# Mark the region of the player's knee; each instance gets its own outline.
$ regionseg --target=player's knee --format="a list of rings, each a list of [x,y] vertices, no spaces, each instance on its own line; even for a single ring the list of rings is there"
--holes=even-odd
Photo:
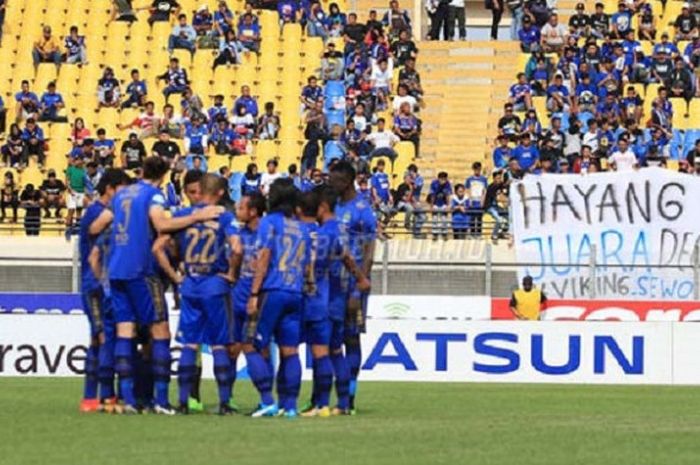
[[[159,322],[153,324],[151,328],[151,334],[154,339],[170,339],[170,332],[169,325],[167,321]]]
[[[128,322],[118,323],[116,329],[118,337],[123,338],[135,338],[135,327],[134,323]]]
[[[328,346],[322,345],[312,345],[311,349],[313,358],[321,358],[329,355],[329,350]]]
[[[298,349],[296,347],[288,346],[280,346],[280,352],[282,356],[283,357],[287,357],[295,355],[298,353]]]
[[[230,358],[235,359],[239,356],[242,350],[242,345],[238,343],[227,346],[228,352]]]

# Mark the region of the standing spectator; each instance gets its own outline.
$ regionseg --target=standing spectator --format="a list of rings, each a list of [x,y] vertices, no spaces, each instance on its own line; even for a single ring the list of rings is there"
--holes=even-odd
[[[681,14],[676,19],[674,23],[675,33],[675,41],[677,42],[683,40],[691,40],[698,35],[698,23],[695,15],[691,13],[689,3],[683,3]]]
[[[85,198],[86,175],[83,158],[78,157],[71,160],[66,170],[67,199],[66,204],[67,208],[66,227],[66,236],[68,237],[72,232],[73,224],[73,220],[79,221],[84,204]]]
[[[488,185],[488,181],[486,177],[482,175],[482,166],[480,162],[474,162],[472,165],[473,174],[466,179],[465,186],[468,192],[470,215],[469,229],[472,236],[480,237],[482,230],[482,219],[484,204],[484,198]]]
[[[233,29],[233,13],[228,7],[226,1],[220,1],[218,4],[218,8],[214,15],[214,28],[218,36],[225,37],[227,32]]]
[[[131,69],[131,82],[127,85],[125,94],[129,97],[120,105],[122,109],[134,107],[142,107],[145,105],[147,96],[147,88],[146,81],[140,78],[140,74],[138,69]]]
[[[32,183],[28,183],[25,187],[20,196],[21,207],[25,209],[25,217],[24,221],[25,233],[28,236],[38,236],[41,228],[41,193]]]
[[[407,101],[401,104],[399,114],[394,117],[394,131],[401,141],[409,141],[413,143],[415,150],[415,157],[420,158],[419,149],[419,145],[420,141],[419,137],[420,131],[420,125],[418,120],[412,113],[410,104]]]
[[[71,26],[69,34],[64,40],[65,56],[65,62],[69,64],[80,64],[84,65],[88,63],[86,51],[85,36],[79,35],[77,26]]]
[[[280,128],[280,118],[274,111],[274,102],[266,102],[264,108],[264,114],[259,117],[257,124],[256,136],[260,139],[265,140],[272,140],[277,138]]]
[[[396,66],[404,66],[406,62],[409,58],[416,58],[418,50],[414,42],[410,39],[410,35],[409,31],[405,30],[399,34],[399,39],[391,44],[391,51],[395,61]],[[452,33],[454,33],[454,24]]]
[[[542,47],[545,52],[561,52],[567,41],[569,33],[568,29],[562,24],[558,23],[558,14],[552,14],[549,18],[548,22],[542,27],[541,34],[541,43]]]
[[[498,31],[502,17],[504,9],[503,0],[485,0],[485,4],[487,9],[491,10],[492,15],[492,19],[490,36],[492,40],[498,40]]]
[[[98,88],[97,90],[99,107],[117,108],[120,103],[120,83],[115,77],[114,72],[111,67],[106,67],[101,78],[98,82]]]
[[[180,6],[176,0],[154,0],[151,6],[150,11],[151,15],[148,20],[149,24],[152,25],[156,22],[169,22],[171,13],[177,15],[180,11]]]
[[[629,149],[627,138],[622,137],[618,140],[617,151],[613,152],[609,159],[609,162],[613,170],[622,172],[631,171],[638,166],[637,159],[633,151]]]
[[[56,92],[56,85],[53,81],[48,84],[47,91],[42,96],[40,102],[40,112],[39,121],[43,122],[47,121],[52,122],[67,122],[67,118],[58,115],[59,111],[66,107],[63,98],[60,93]]]
[[[319,153],[319,141],[325,139],[326,135],[325,126],[326,128],[326,119],[323,110],[323,104],[320,100],[315,107],[310,109],[305,116],[305,120],[306,126],[304,136],[307,141],[302,154],[301,164],[302,172],[305,173],[310,169],[315,167]]]
[[[108,139],[106,136],[106,130],[103,128],[99,128],[96,133],[97,135],[97,139],[94,144],[94,148],[96,153],[96,161],[103,167],[109,167],[113,166],[114,155],[115,151],[115,144],[113,139]]]
[[[372,146],[372,150],[369,156],[370,159],[384,156],[388,157],[393,162],[397,159],[397,154],[393,147],[401,140],[393,133],[385,128],[385,122],[384,118],[379,118],[377,121],[377,130],[367,135],[366,139]]]
[[[428,12],[430,16],[430,30],[428,34],[428,40],[439,40],[441,30],[443,31],[444,39],[448,41],[448,30],[449,26],[447,22],[449,13],[449,5],[452,0],[428,0]]]
[[[389,9],[383,17],[382,22],[383,26],[388,28],[390,34],[390,38],[394,39],[398,37],[401,31],[411,31],[411,21],[407,10],[400,8],[398,0],[391,0],[389,4]],[[449,3],[449,0],[444,2],[446,7]],[[445,18],[447,12],[445,8]]]
[[[158,123],[159,119],[154,110],[155,107],[154,102],[150,101],[146,102],[144,112],[127,125],[123,125],[119,124],[117,127],[121,130],[127,130],[135,127],[139,129],[140,131],[138,138],[142,140],[151,137],[155,137],[158,132]]]
[[[153,145],[151,151],[154,156],[158,156],[167,161],[170,166],[175,166],[181,157],[180,147],[170,139],[170,134],[167,129],[162,129],[159,134],[159,138]]]
[[[1,150],[2,156],[2,161],[5,167],[19,168],[23,161],[24,143],[22,131],[17,123],[11,124],[9,133],[7,137],[5,145],[3,145]]]
[[[196,45],[197,33],[194,27],[187,22],[187,18],[185,14],[180,14],[178,17],[178,23],[173,28],[168,43],[168,50],[169,54],[172,54],[174,49],[184,49],[190,51],[191,54],[194,54],[196,50]]]
[[[436,240],[441,237],[447,239],[448,230],[449,204],[449,200],[453,192],[451,184],[449,181],[447,172],[443,171],[439,173],[437,178],[431,182],[430,189],[427,201],[432,212],[433,229],[432,227],[433,239]]]
[[[450,203],[452,218],[452,226],[454,239],[461,240],[465,239],[467,236],[470,220],[470,214],[469,210],[470,206],[470,200],[465,194],[465,186],[461,184],[457,184],[455,187],[455,193],[452,195]]]
[[[370,179],[371,195],[372,203],[377,214],[379,221],[384,225],[388,224],[392,214],[392,210],[390,188],[390,182],[389,177],[385,171],[386,165],[385,160],[381,159],[377,162],[376,170],[372,175]]]
[[[29,118],[37,118],[39,109],[39,99],[35,93],[30,91],[29,81],[23,80],[21,83],[21,91],[15,94],[15,100],[17,103],[17,111],[16,120],[18,123]]]
[[[110,21],[122,21],[131,23],[137,21],[136,10],[132,4],[132,0],[112,0],[111,18]],[[140,8],[143,9],[148,9],[146,8]]]
[[[248,114],[250,114],[253,118],[257,118],[259,112],[258,107],[257,101],[255,97],[251,96],[250,89],[249,85],[243,85],[241,88],[241,95],[235,100],[232,112],[234,115],[238,114],[239,107],[244,106]]]
[[[416,186],[414,177],[409,173],[404,176],[404,182],[398,186],[396,193],[396,209],[405,213],[404,224],[405,229],[412,231],[413,237],[418,239],[422,237],[422,227],[426,219],[426,215],[420,202],[420,194],[416,195]]]
[[[268,196],[270,188],[274,181],[282,177],[282,174],[278,172],[278,166],[279,164],[277,160],[273,159],[267,161],[266,166],[266,172],[262,173],[260,177],[260,188],[264,196]]]
[[[494,226],[492,231],[491,238],[494,244],[497,244],[497,242],[503,232],[506,219],[504,215],[507,214],[498,204],[498,198],[506,188],[506,186],[503,180],[503,172],[499,170],[493,173],[493,181],[487,188],[484,198],[484,210],[494,219]],[[517,166],[517,161],[515,163]]]
[[[214,61],[211,69],[215,69],[219,66],[224,65],[233,65],[241,63],[240,56],[239,54],[242,46],[238,40],[233,29],[228,29],[220,43],[219,52]]]
[[[511,18],[510,37],[513,42],[519,40],[520,34],[519,34],[523,26],[524,14],[524,0],[505,0],[506,5],[511,13]]]
[[[259,53],[261,39],[260,32],[260,27],[257,22],[253,22],[253,15],[250,13],[244,13],[242,21],[238,26],[238,35],[240,43],[244,50],[255,53]]]
[[[51,26],[44,26],[42,30],[42,35],[34,44],[32,52],[34,67],[37,68],[40,63],[54,63],[57,67],[60,67],[62,56],[58,41],[52,34]]]
[[[168,100],[170,95],[175,94],[182,94],[189,84],[186,70],[180,67],[179,60],[175,57],[170,58],[170,64],[168,70],[163,74],[157,77],[158,80],[162,80],[166,82],[166,86],[163,90],[163,93],[166,98],[166,103]]]
[[[136,133],[130,133],[128,140],[123,142],[120,153],[121,161],[121,166],[126,169],[132,170],[141,168],[143,160],[147,155],[144,144],[140,141]]]
[[[4,175],[4,180],[2,188],[0,191],[0,223],[4,222],[6,218],[6,210],[9,206],[12,212],[12,223],[16,223],[18,216],[18,208],[19,204],[18,195],[19,189],[15,182],[13,173],[8,171]]]
[[[22,133],[22,135],[24,150],[22,157],[22,164],[25,168],[29,162],[29,156],[37,156],[39,165],[43,167],[45,160],[44,146],[45,142],[44,134],[42,128],[37,125],[34,119],[31,118],[26,121],[26,126]]]

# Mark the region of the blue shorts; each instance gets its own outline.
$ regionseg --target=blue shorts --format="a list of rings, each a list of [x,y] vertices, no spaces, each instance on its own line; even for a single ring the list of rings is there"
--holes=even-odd
[[[82,294],[83,307],[89,322],[91,336],[96,338],[100,333],[104,335],[105,341],[113,340],[115,333],[115,325],[113,311],[110,298],[105,295],[101,286],[97,288]]]
[[[165,290],[162,281],[155,276],[125,280],[118,279],[110,280],[110,284],[115,320],[118,323],[130,322],[148,325],[159,322],[168,321],[168,312],[164,294]]]
[[[249,334],[246,326],[248,321],[247,308],[248,301],[250,297],[251,290],[249,286],[242,288],[239,286],[235,286],[231,292],[233,304],[233,318],[234,322],[233,327],[233,342],[236,343],[252,342],[254,334]]]
[[[347,302],[348,297],[346,293],[331,293],[328,305],[329,309],[329,318],[334,321],[344,322],[345,318]]]
[[[302,294],[283,291],[271,291],[261,294],[259,303],[260,307],[256,323],[249,320],[249,326],[254,325],[254,345],[258,351],[268,346],[273,335],[277,344],[284,347],[297,347],[301,341],[301,322],[303,302]]]
[[[230,294],[222,294],[203,297],[181,295],[181,308],[177,339],[181,344],[193,344],[226,345],[233,342],[233,313]]]
[[[335,351],[342,348],[344,343],[345,335],[345,326],[343,321],[330,320],[331,329],[331,333],[329,346],[331,351]]]
[[[316,345],[329,346],[331,341],[332,326],[332,322],[326,318],[322,320],[310,321],[304,321],[304,338],[306,343],[312,345]]]

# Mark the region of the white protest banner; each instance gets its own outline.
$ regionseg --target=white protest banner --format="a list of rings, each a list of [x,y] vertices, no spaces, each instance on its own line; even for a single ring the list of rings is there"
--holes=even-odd
[[[609,299],[692,300],[694,289],[692,266],[694,249],[700,239],[700,178],[659,168],[646,168],[638,171],[597,173],[584,176],[566,175],[527,176],[524,180],[513,185],[510,192],[516,258],[519,265],[519,276],[530,275],[552,297],[564,299],[586,298],[591,296],[591,287],[595,285],[595,297]],[[589,269],[593,247],[595,245],[596,276],[592,281]]]

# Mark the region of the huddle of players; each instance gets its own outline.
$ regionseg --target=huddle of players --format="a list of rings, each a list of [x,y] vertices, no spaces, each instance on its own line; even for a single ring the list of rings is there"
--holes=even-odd
[[[80,244],[83,270],[83,300],[90,322],[92,343],[87,355],[85,391],[81,409],[138,413],[138,404],[160,414],[188,413],[188,398],[198,386],[197,356],[201,343],[211,346],[221,414],[233,413],[231,398],[239,354],[244,354],[250,376],[260,395],[260,403],[251,416],[296,416],[302,369],[297,347],[303,342],[310,344],[313,360],[313,396],[304,416],[323,416],[352,413],[361,357],[359,335],[363,332],[376,223],[370,204],[355,193],[354,170],[350,164],[340,162],[331,170],[330,186],[322,186],[311,192],[300,193],[289,179],[279,179],[271,186],[268,200],[258,193],[246,196],[236,205],[235,215],[218,206],[225,194],[225,181],[214,175],[191,175],[185,179],[185,192],[192,206],[167,215],[160,187],[168,166],[155,156],[144,161],[143,179],[133,184],[121,170],[107,170],[97,189],[100,196],[86,211],[81,226]],[[164,292],[170,280],[179,288],[181,313],[176,338],[182,346],[178,368],[179,408],[172,408],[167,397],[170,378],[170,334]],[[276,376],[269,351],[273,337],[280,350]],[[335,378],[338,405],[331,410],[328,403]],[[118,374],[121,403],[116,402],[113,377]],[[276,382],[277,399],[273,398],[273,377]]]

